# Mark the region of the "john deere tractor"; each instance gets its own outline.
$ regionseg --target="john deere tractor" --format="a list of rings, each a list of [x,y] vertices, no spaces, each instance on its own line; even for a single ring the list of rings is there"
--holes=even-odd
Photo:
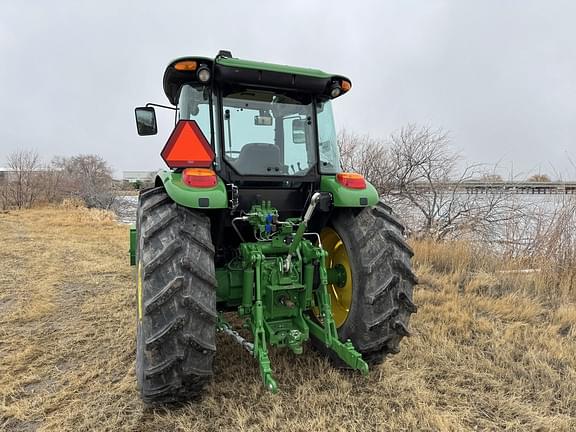
[[[331,102],[351,90],[349,78],[311,69],[234,59],[230,52],[222,51],[215,58],[185,57],[171,62],[164,72],[163,87],[170,106],[151,104],[135,109],[139,135],[157,134],[155,106],[173,110],[176,124],[160,154],[169,168],[156,174],[155,187],[140,192],[136,224],[131,233],[131,259],[137,273],[137,380],[143,400],[152,404],[186,400],[200,395],[213,373],[217,331],[228,335],[255,358],[265,387],[275,393],[278,388],[269,354],[271,347],[288,349],[297,356],[309,344],[338,366],[368,373],[369,366],[380,363],[388,354],[398,353],[400,340],[408,334],[409,316],[417,310],[411,298],[416,279],[411,269],[412,252],[403,236],[404,228],[388,206],[379,200],[376,189],[359,174],[342,172]],[[234,328],[228,321],[243,323],[243,328]]]

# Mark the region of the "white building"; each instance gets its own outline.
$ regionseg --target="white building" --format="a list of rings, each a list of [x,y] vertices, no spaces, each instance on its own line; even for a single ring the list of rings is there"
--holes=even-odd
[[[122,179],[131,183],[153,181],[157,171],[123,171],[123,175]]]

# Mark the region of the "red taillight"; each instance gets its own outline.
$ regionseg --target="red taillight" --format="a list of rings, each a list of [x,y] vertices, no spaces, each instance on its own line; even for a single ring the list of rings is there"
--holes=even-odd
[[[195,168],[188,168],[182,171],[182,181],[187,185],[191,187],[202,188],[211,188],[217,185],[217,178],[216,174],[213,170],[209,169]]]
[[[207,168],[211,167],[214,157],[214,153],[209,143],[195,120],[180,120],[173,131],[161,153],[162,157],[170,168],[179,168],[192,167]]]
[[[347,188],[354,189],[366,189],[366,182],[364,178],[361,174],[353,173],[336,173],[336,179],[338,183]]]

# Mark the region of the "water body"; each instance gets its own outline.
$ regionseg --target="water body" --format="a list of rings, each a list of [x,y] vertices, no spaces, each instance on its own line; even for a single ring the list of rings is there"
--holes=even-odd
[[[120,196],[118,209],[115,211],[119,222],[123,224],[131,224],[135,223],[136,219],[136,214],[138,202],[138,196]]]
[[[462,217],[447,230],[446,239],[462,239],[492,243],[498,249],[507,248],[512,251],[527,249],[535,243],[536,239],[541,240],[553,234],[558,235],[558,230],[566,230],[566,235],[575,232],[569,230],[576,230],[576,195],[570,194],[516,194],[512,193],[500,194],[479,194],[469,195],[464,192],[455,194],[453,198],[454,208],[452,215],[465,206],[470,207],[469,216]],[[421,210],[415,205],[399,199],[396,195],[384,199],[396,212],[408,228],[408,232],[417,235],[425,224],[425,218]],[[498,200],[498,210],[491,214],[489,218],[474,218],[483,209],[496,199]],[[450,200],[443,198],[443,209],[447,208]],[[422,201],[432,200],[432,194],[423,197]],[[441,226],[446,219],[440,219]]]

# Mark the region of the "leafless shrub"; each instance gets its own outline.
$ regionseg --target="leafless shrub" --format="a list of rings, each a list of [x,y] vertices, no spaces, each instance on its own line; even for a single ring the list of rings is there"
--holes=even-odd
[[[0,190],[3,208],[14,207],[19,209],[31,207],[38,197],[39,192],[38,183],[38,172],[40,168],[40,158],[37,152],[33,150],[18,150],[9,154],[7,158],[7,163],[9,171]]]
[[[556,196],[555,202],[542,206],[535,205],[526,213],[526,217],[515,227],[510,227],[507,233],[508,238],[512,240],[508,243],[515,245],[515,250],[508,250],[508,254],[512,256],[525,256],[533,258],[544,257],[554,261],[561,267],[573,266],[576,261],[576,196]]]
[[[548,225],[545,230],[541,231],[540,236],[536,238],[536,242],[540,241],[542,245],[539,249],[548,257],[554,257],[557,262],[564,268],[573,267],[576,262],[576,200],[574,196],[564,198],[560,206],[555,208]]]
[[[29,208],[35,204],[59,202],[66,198],[77,198],[82,200],[86,206],[113,210],[124,205],[117,197],[112,176],[112,170],[104,159],[97,155],[80,155],[67,158],[56,158],[49,164],[42,164],[37,152],[30,150],[20,150],[10,154],[7,159],[8,170],[0,179],[0,204],[3,209],[10,208]]]
[[[39,191],[39,202],[48,203],[55,203],[60,202],[63,198],[62,184],[64,177],[63,171],[51,164],[44,164],[37,174],[37,184]]]
[[[117,200],[113,185],[112,174],[111,168],[103,158],[97,155],[80,155],[67,158],[56,158],[53,162],[53,166],[62,173],[61,186],[60,185],[63,196],[73,196],[81,198],[89,208],[93,207],[105,209],[112,209]]]
[[[539,235],[534,240],[534,250],[539,252],[532,259],[536,266],[542,266],[545,270],[542,275],[547,285],[556,287],[559,291],[570,295],[574,298],[574,288],[576,284],[576,198],[572,196],[565,199],[555,209],[551,216],[547,225],[539,231]]]

